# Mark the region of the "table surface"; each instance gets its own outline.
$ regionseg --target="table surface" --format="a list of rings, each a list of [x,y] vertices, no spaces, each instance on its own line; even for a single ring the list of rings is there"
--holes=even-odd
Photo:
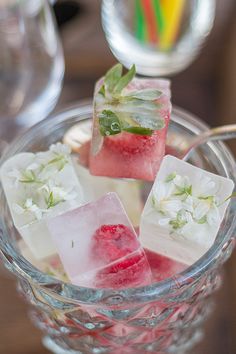
[[[66,72],[65,81],[62,93],[57,109],[71,102],[76,101],[81,98],[92,96],[94,81],[113,63],[114,59],[108,49],[103,37],[100,25],[98,25],[98,16],[95,9],[91,16],[94,25],[87,32],[75,30],[81,26],[80,21],[75,21],[62,29],[62,37],[64,46],[66,62]],[[200,116],[210,124],[228,123],[219,113],[223,111],[218,98],[221,76],[219,68],[214,59],[217,55],[220,62],[223,54],[218,45],[219,38],[214,31],[208,44],[194,64],[184,72],[174,78],[172,84],[173,102]],[[41,333],[33,327],[27,315],[27,306],[15,291],[15,279],[9,276],[4,269],[0,269],[0,280],[1,284],[0,299],[0,354],[43,354],[50,353],[41,345]],[[236,354],[236,275],[234,271],[236,267],[236,251],[224,267],[225,276],[223,286],[214,296],[216,304],[212,315],[205,325],[205,337],[202,341],[190,354]],[[221,30],[224,34],[222,25]]]

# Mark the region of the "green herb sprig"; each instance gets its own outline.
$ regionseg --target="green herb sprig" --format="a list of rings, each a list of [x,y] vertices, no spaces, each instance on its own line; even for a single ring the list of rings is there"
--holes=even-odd
[[[98,92],[102,99],[102,107],[107,107],[107,109],[102,109],[99,113],[99,104],[97,105],[99,125],[101,135],[104,136],[116,135],[124,131],[135,134],[144,135],[152,135],[154,131],[162,129],[165,125],[165,121],[160,114],[160,104],[157,100],[161,97],[162,92],[156,89],[147,88],[145,89],[130,91],[125,91],[126,86],[133,80],[136,73],[135,65],[133,65],[127,73],[122,76],[123,69],[121,64],[117,64],[106,73],[103,83]]]

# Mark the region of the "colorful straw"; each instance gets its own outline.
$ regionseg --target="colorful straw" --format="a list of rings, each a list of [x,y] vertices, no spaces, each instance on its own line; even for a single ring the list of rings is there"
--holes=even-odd
[[[168,50],[172,48],[176,40],[177,35],[180,28],[181,20],[184,10],[185,0],[135,0],[135,28],[136,38],[143,42],[145,42],[153,44],[157,44],[161,50]]]
[[[152,0],[141,0],[142,9],[146,20],[147,32],[149,42],[156,44],[158,40],[157,21],[156,23],[155,13],[154,15]]]
[[[144,14],[142,10],[141,1],[142,0],[136,0],[135,13],[135,20],[136,38],[138,38],[140,41],[145,42],[147,39],[147,35],[145,21]]]
[[[162,4],[163,12],[166,24],[165,30],[162,35],[160,41],[160,48],[164,50],[167,50],[171,48],[176,39],[179,28],[182,15],[185,3],[185,0],[162,0],[161,2]]]

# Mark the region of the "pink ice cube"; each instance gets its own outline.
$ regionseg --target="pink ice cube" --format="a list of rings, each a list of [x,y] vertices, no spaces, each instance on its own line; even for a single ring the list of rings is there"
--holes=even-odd
[[[109,193],[94,202],[90,203],[49,220],[48,225],[52,239],[57,249],[65,269],[72,283],[77,285],[93,287],[101,287],[120,288],[128,286],[139,286],[148,284],[151,280],[151,272],[146,257],[133,228],[116,193]]]
[[[90,172],[95,175],[117,177],[133,178],[147,180],[154,180],[165,152],[165,146],[167,130],[170,117],[171,106],[170,99],[170,85],[168,80],[134,78],[128,85],[126,89],[126,93],[143,89],[155,89],[162,91],[162,95],[157,100],[159,104],[158,111],[153,111],[153,115],[160,117],[164,120],[164,127],[159,130],[155,130],[151,136],[145,135],[140,135],[123,131],[117,135],[106,136],[101,139],[101,135],[99,129],[99,121],[98,114],[103,109],[107,109],[106,105],[97,109],[96,100],[99,95],[98,93],[103,83],[103,78],[96,83],[94,99],[95,103],[94,107],[93,136],[91,147],[90,160]],[[141,117],[144,113],[142,107],[135,113]],[[132,112],[133,107],[127,106],[127,111]]]

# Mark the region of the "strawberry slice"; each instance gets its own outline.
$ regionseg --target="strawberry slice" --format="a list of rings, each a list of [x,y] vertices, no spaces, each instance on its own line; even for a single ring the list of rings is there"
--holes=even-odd
[[[131,155],[138,154],[148,154],[152,151],[156,144],[158,139],[159,132],[155,131],[151,136],[139,135],[123,132],[121,134],[115,135],[111,137],[106,137],[104,140],[104,147],[108,148],[110,151],[117,152],[120,154],[126,155],[131,154]]]
[[[93,237],[92,252],[93,259],[98,259],[104,262],[105,267],[97,271],[94,283],[97,288],[105,287],[120,288],[128,286],[137,286],[146,284],[150,282],[150,269],[143,249],[141,249],[137,238],[133,231],[128,227],[122,224],[110,225],[103,225],[98,229],[96,231]]]
[[[133,231],[128,227],[124,225],[120,224],[113,225],[103,225],[98,229],[96,231],[93,237],[92,252],[92,256],[102,261],[106,264],[115,261],[120,258],[124,257],[134,251],[139,247],[138,241]]]
[[[104,288],[108,287],[113,288],[121,288],[137,286],[149,284],[151,281],[151,275],[149,266],[147,261],[146,256],[143,250],[138,251],[133,253],[129,256],[120,260],[102,269],[97,272],[95,282],[95,286],[99,288]]]

